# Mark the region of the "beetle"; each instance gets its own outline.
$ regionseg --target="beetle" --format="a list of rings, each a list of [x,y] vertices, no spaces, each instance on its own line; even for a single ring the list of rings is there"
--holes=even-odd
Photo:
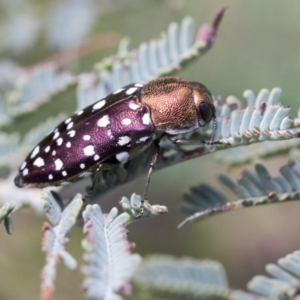
[[[78,111],[62,122],[34,148],[20,166],[19,173],[15,178],[15,186],[20,187],[35,187],[40,188],[60,185],[65,182],[73,182],[108,165],[118,163],[124,164],[144,151],[154,142],[158,144],[161,137],[165,134],[173,143],[188,142],[176,138],[176,135],[193,131],[200,127],[207,125],[212,119],[216,120],[215,109],[210,92],[203,84],[186,80],[182,78],[172,76],[158,78],[144,85],[137,83],[128,85],[116,91],[82,110]],[[158,150],[152,159],[149,169],[146,185],[141,203],[140,216],[143,212],[143,205],[153,168],[158,154]]]

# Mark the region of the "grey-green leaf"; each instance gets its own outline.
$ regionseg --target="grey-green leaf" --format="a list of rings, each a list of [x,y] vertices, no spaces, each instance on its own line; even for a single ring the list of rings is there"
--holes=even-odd
[[[129,284],[129,281],[140,262],[140,256],[136,254],[131,254],[132,245],[128,242],[126,232],[124,225],[128,223],[130,217],[127,213],[117,214],[117,209],[113,208],[107,217],[104,216],[99,206],[96,204],[92,205],[88,205],[83,213],[84,225],[83,229],[85,236],[82,245],[85,251],[84,258],[85,264],[82,270],[85,276],[83,285],[86,295],[91,299],[104,300],[122,299],[118,294],[124,286]]]
[[[201,261],[189,258],[182,258],[180,259],[165,255],[154,255],[144,259],[144,260],[134,277],[134,282],[140,286],[154,291],[158,291],[170,294],[171,295],[180,295],[192,299],[228,299],[229,291],[225,272],[221,264],[215,261],[205,260]]]

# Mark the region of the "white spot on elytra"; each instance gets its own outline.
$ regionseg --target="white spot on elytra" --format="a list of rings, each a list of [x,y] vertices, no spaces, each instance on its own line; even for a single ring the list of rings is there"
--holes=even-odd
[[[78,116],[82,114],[83,112],[83,110],[81,110],[77,112],[77,114]]]
[[[52,152],[53,157],[54,156],[56,155],[56,151],[54,149]]]
[[[93,107],[94,111],[95,110],[102,108],[106,103],[106,100],[104,99],[96,103]]]
[[[84,148],[83,149],[85,155],[88,156],[93,156],[91,155],[95,154],[94,147],[93,145],[88,145],[90,146],[87,146]]]
[[[40,157],[39,157],[33,162],[33,166],[34,165],[38,167],[41,167],[45,165],[44,160]]]
[[[128,144],[131,140],[131,138],[127,136],[123,136],[119,138],[118,144],[121,146]]]
[[[142,121],[144,125],[149,125],[150,123],[150,115],[151,114],[147,113],[143,115],[145,116],[142,117]]]
[[[61,159],[57,159],[53,162],[55,163],[55,168],[56,170],[60,170],[63,166],[63,161],[62,163]]]
[[[107,135],[111,138],[113,138],[112,133],[113,132],[109,129],[107,132]]]
[[[95,162],[96,161],[100,159],[100,157],[97,153],[94,157]]]
[[[63,171],[62,174],[64,177],[67,176],[67,172],[65,171]]]
[[[138,87],[143,87],[145,85],[138,83],[136,83],[135,86]]]
[[[47,153],[50,151],[50,146],[49,145],[43,150]]]
[[[109,124],[110,124],[109,116],[108,115],[104,115],[103,117],[99,119],[97,125],[100,127],[105,127]]]
[[[55,133],[53,137],[53,141],[54,139],[55,141],[56,137],[57,139],[60,134],[58,131],[56,132]]]
[[[84,169],[85,168],[85,164],[83,163],[81,163],[80,166],[81,169]]]
[[[21,170],[22,170],[26,167],[27,163],[24,161],[21,166],[20,169]]]
[[[84,134],[83,139],[87,141],[90,140],[91,136],[90,138],[90,135],[85,135]]]
[[[53,175],[51,174],[49,174],[48,177],[49,180],[52,180],[53,179]]]
[[[66,147],[69,148],[71,147],[71,142],[67,142]]]
[[[66,124],[70,123],[72,119],[71,118],[67,118],[69,119],[65,120],[65,124]]]
[[[129,125],[133,122],[128,118],[125,118],[120,122],[124,125]]]
[[[76,132],[74,131],[76,130],[72,130],[66,133],[71,137],[74,137]]]
[[[141,137],[139,140],[139,142],[143,142],[147,141],[150,137],[146,136],[145,137]]]
[[[63,141],[62,137],[61,139],[60,137],[57,141],[57,145],[59,146],[62,145]]]
[[[129,153],[125,151],[120,153],[119,152],[116,156],[116,158],[119,162],[123,163],[126,163],[127,162],[129,157]]]
[[[71,123],[69,123],[66,129],[68,130],[72,128],[74,124],[72,121]]]
[[[59,130],[58,129],[59,128],[54,129],[54,133],[55,133]]]
[[[125,89],[120,89],[116,90],[113,94],[117,94],[123,91]]]
[[[132,110],[137,110],[140,106],[137,104],[132,102],[130,103],[129,104],[129,108]]]
[[[30,158],[34,158],[39,152],[40,148],[38,145],[33,151],[30,157]]]
[[[25,176],[27,175],[29,171],[28,170],[27,168],[23,170],[22,175]]]
[[[134,93],[137,89],[136,87],[133,87],[129,88],[126,92],[127,95],[130,95]]]

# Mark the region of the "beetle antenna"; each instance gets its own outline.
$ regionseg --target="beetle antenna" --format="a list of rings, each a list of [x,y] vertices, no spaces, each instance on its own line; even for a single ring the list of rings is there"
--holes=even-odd
[[[213,129],[210,142],[207,142],[203,141],[202,143],[206,144],[207,145],[211,145],[222,144],[222,142],[218,141],[214,141],[216,129],[217,129],[217,119],[215,115],[213,115]]]

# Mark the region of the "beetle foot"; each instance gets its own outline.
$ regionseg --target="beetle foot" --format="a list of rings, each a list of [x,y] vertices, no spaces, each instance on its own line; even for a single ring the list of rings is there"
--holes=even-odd
[[[144,212],[144,201],[142,198],[140,205],[140,209],[139,213],[135,216],[135,219],[139,219],[143,216]]]

